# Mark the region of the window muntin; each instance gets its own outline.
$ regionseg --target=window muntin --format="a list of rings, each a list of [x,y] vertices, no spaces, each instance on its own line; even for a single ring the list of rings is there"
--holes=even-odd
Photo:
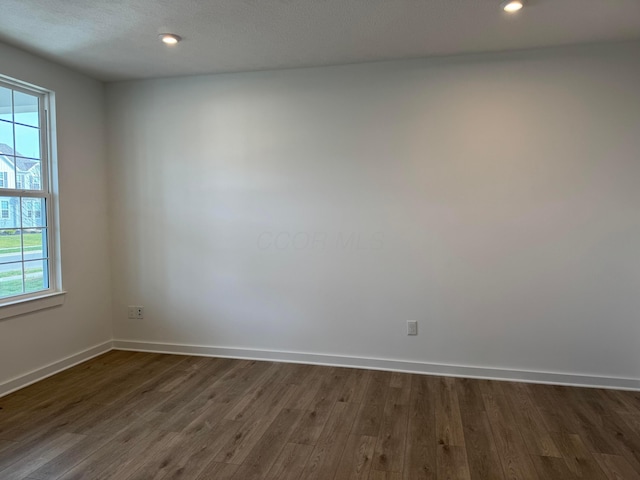
[[[49,166],[48,150],[47,113],[45,108],[48,102],[48,94],[0,80],[0,306],[8,301],[41,296],[55,290],[56,278],[53,271],[57,266],[52,255],[54,248],[50,233],[52,213],[50,184],[48,180]]]

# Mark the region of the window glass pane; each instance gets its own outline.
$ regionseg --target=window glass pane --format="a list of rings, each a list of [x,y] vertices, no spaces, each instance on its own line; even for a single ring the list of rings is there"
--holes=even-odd
[[[14,122],[32,126],[39,127],[39,110],[38,105],[39,97],[20,92],[14,90]]]
[[[0,229],[15,229],[20,228],[20,197],[0,197]]]
[[[18,156],[40,159],[40,130],[36,128],[15,124],[15,151]]]
[[[27,229],[37,227],[42,227],[46,226],[45,203],[45,199],[41,198],[26,198],[22,198],[22,228]]]
[[[0,299],[6,299],[13,296],[48,290],[50,286],[50,262],[48,249],[47,198],[20,196],[22,192],[16,191],[15,193],[0,197]],[[0,86],[0,189],[28,190],[32,196],[41,191],[43,197],[47,189],[42,177],[42,160],[43,131],[40,123],[41,95],[21,92],[8,86]]]
[[[0,264],[22,261],[22,237],[20,229],[0,229]]]
[[[19,157],[15,157],[16,171],[16,189],[37,190],[42,190],[41,171],[41,161]]]
[[[47,256],[47,230],[44,228],[37,229],[23,229],[22,238],[24,260],[34,260],[48,257]]]
[[[41,163],[39,160],[38,162],[34,162],[34,164],[27,172],[27,178],[30,191],[31,190],[43,190],[42,182]]]
[[[49,288],[48,279],[48,260],[39,260],[37,261],[28,261],[24,263],[24,275],[25,293],[29,293]]]
[[[23,264],[21,263],[0,264],[0,298],[2,298],[14,295],[18,295],[24,293],[23,284]]]
[[[7,88],[0,87],[0,120],[4,120],[13,121],[12,108],[12,99],[11,90]]]
[[[14,144],[13,137],[13,124],[8,122],[0,121],[0,154],[7,155],[14,155],[13,148]],[[5,166],[0,166],[3,168]]]

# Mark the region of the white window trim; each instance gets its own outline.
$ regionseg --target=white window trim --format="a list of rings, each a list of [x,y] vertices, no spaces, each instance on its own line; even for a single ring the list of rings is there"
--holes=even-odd
[[[41,150],[41,187],[47,187],[44,197],[48,205],[46,213],[48,260],[49,258],[49,288],[36,292],[8,297],[0,300],[0,320],[40,310],[63,305],[66,292],[62,287],[61,255],[59,241],[60,230],[59,225],[59,214],[57,174],[57,158],[55,145],[54,104],[55,93],[51,91],[7,77],[0,75],[0,85],[18,91],[32,95],[39,95],[40,102]],[[41,198],[43,196],[30,194],[29,190],[5,189],[0,187],[0,196],[17,196]]]
[[[9,297],[9,299],[14,301],[4,303],[0,308],[0,320],[26,314],[37,311],[58,306],[64,304],[65,298],[67,292],[63,291],[52,292],[46,291],[46,294],[42,294],[37,297],[22,299],[17,299],[17,297]]]

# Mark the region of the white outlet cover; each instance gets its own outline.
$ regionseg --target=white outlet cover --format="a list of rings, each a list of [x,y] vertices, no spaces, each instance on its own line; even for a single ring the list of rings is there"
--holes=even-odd
[[[407,335],[416,335],[418,334],[417,327],[418,329],[417,322],[417,321],[408,321],[407,324]]]
[[[128,319],[143,319],[144,317],[144,307],[142,306],[135,306],[132,305],[128,306]]]

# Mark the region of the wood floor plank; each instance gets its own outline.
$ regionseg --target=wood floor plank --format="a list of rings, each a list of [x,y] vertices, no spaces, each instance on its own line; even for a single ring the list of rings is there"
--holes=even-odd
[[[614,433],[604,428],[603,420],[602,416],[595,412],[593,410],[587,402],[583,401],[583,395],[577,394],[571,398],[571,410],[564,406],[563,413],[565,416],[573,419],[575,433],[579,434],[591,452],[594,452],[615,455],[620,453]]]
[[[640,477],[640,432],[630,427],[621,416],[612,411],[610,415],[605,415],[601,417],[603,431],[612,439],[611,441],[620,455],[624,456]]]
[[[0,452],[6,449],[16,445],[16,442],[12,441],[4,440],[0,439]],[[0,420],[1,422],[1,418]]]
[[[129,371],[139,367],[141,361],[150,358],[151,354],[144,354],[136,352],[110,352],[105,355],[87,362],[31,385],[0,400],[0,405],[5,412],[10,411],[12,407],[18,406],[20,415],[44,408],[48,405],[56,406],[61,400],[72,401],[89,398],[93,392],[99,391],[100,388]],[[29,401],[26,405],[19,400],[22,395],[29,397]],[[96,368],[104,358],[104,368]],[[82,389],[73,389],[72,386],[82,384]]]
[[[303,383],[310,370],[310,365],[290,363],[282,365],[283,371],[283,375],[281,379],[281,383],[286,383],[299,385]]]
[[[636,480],[640,478],[640,476],[627,461],[624,457],[616,455],[599,454],[595,454],[595,457],[601,467],[605,472],[609,480]]]
[[[261,406],[265,399],[269,399],[271,394],[276,390],[283,391],[284,387],[275,383],[261,382],[247,392],[242,397],[229,412],[225,415],[225,419],[230,420],[235,420],[239,421],[249,417],[253,414],[255,410]]]
[[[270,470],[280,451],[282,451],[292,431],[297,425],[303,415],[303,411],[283,408],[256,444],[247,455],[243,462],[244,465],[254,465],[259,466],[263,477]]]
[[[439,480],[470,480],[470,475],[465,448],[460,446],[454,446],[440,443],[437,447],[437,471]]]
[[[551,385],[542,385],[526,384],[522,387],[527,390],[534,405],[542,418],[547,431],[552,432],[568,434],[578,434],[578,429],[573,414],[566,406],[566,400],[557,397]]]
[[[280,453],[266,476],[266,480],[298,480],[301,476],[314,448],[313,446],[309,445],[291,443],[287,443]]]
[[[297,386],[288,384],[278,384],[271,395],[254,412],[243,424],[240,430],[228,442],[215,458],[216,462],[242,464],[252,448],[253,448],[280,412]]]
[[[437,382],[436,403],[435,413],[436,421],[437,440],[439,445],[465,446],[463,429],[455,382],[453,378],[440,377]]]
[[[353,429],[352,433],[360,435],[377,437],[380,430],[385,406],[382,404],[367,404],[363,403],[360,406],[356,420]]]
[[[332,411],[306,465],[300,478],[302,480],[324,480],[333,478],[336,472],[356,416],[358,404],[337,402]]]
[[[472,413],[477,412],[485,412],[485,409],[482,390],[478,381],[464,378],[456,378],[455,383],[458,399],[461,411]]]
[[[611,411],[612,410],[619,414],[632,414],[639,413],[638,409],[631,399],[633,398],[628,395],[620,395],[620,392],[614,390],[604,389],[591,389],[595,392],[594,401],[602,404],[607,411]]]
[[[376,371],[372,371],[369,380],[362,402],[366,404],[379,404],[384,405],[386,402],[386,397],[391,379],[391,372]]]
[[[416,375],[412,377],[408,424],[403,473],[405,480],[433,480],[437,478],[436,422],[435,415],[436,378],[427,376]]]
[[[527,390],[524,385],[505,381],[502,388],[509,403],[513,416],[525,443],[528,452],[533,455],[542,456],[548,456],[560,458],[561,456],[549,433],[544,424],[544,420],[532,401]]]
[[[414,480],[463,479],[467,480],[640,479],[640,393],[632,392],[435,377],[344,368],[130,352],[110,352],[0,399],[0,479],[57,480],[193,480],[352,480]]]
[[[129,430],[88,457],[71,469],[63,474],[59,478],[65,480],[82,480],[88,478],[99,480],[111,478],[118,478],[118,475],[123,476],[126,471],[131,470],[133,465],[139,462],[139,457],[153,444],[160,441],[171,433],[160,431],[150,431],[142,425]]]
[[[234,366],[233,360],[229,359],[215,359],[216,361],[209,364],[205,363],[200,364],[197,369],[186,372],[185,379],[181,384],[180,388],[156,409],[161,412],[171,414],[183,408],[186,402],[197,396],[205,390],[211,383],[211,378],[221,376]],[[263,369],[269,368],[264,364]]]
[[[412,375],[407,373],[397,372],[392,372],[389,385],[392,388],[398,388],[405,389],[409,390],[411,386]]]
[[[58,437],[53,439],[49,442],[43,444],[15,462],[0,471],[0,477],[4,480],[18,480],[26,476],[29,476],[40,467],[59,455],[63,454],[74,445],[86,439],[84,435],[78,435],[70,433],[61,433]]]
[[[208,466],[206,466],[202,473],[198,476],[196,480],[231,480],[239,467],[237,465],[211,462]]]
[[[227,381],[230,377],[234,377],[239,368],[239,364],[221,371],[219,375],[209,376],[210,380],[207,386],[194,395],[191,399],[184,401],[175,408],[172,412],[163,411],[162,407],[157,410],[165,419],[163,427],[164,429],[177,432],[183,431],[193,420],[197,418],[213,404],[219,405],[222,407],[227,406],[230,408],[225,408],[225,415],[241,399],[245,397],[239,393],[234,396],[229,394],[230,390],[236,385],[232,382]],[[165,396],[165,401],[160,403],[160,408],[171,396]]]
[[[620,414],[620,418],[627,424],[628,424],[630,428],[634,429],[634,431],[640,432],[640,414]]]
[[[478,384],[479,388],[483,395],[504,395],[503,387],[504,383],[500,381],[486,380],[475,380]]]
[[[299,394],[292,397],[288,404],[285,407],[298,410],[307,410],[314,399],[317,395],[327,375],[330,374],[329,370],[318,366],[305,366],[308,368],[304,370],[304,377],[299,382]]]
[[[370,378],[372,372],[368,370],[352,369],[348,369],[348,376],[343,387],[338,396],[338,402],[356,403],[360,403],[363,401]]]
[[[167,471],[175,461],[178,449],[181,445],[182,436],[174,432],[169,432],[150,446],[145,452],[144,459],[133,467],[131,472],[123,473],[122,478],[128,480],[136,480],[143,479],[160,478],[165,475]]]
[[[533,463],[540,478],[547,480],[571,480],[577,478],[569,469],[568,466],[563,459],[555,457],[532,455],[531,456]]]
[[[462,416],[463,429],[471,480],[504,480],[505,478],[489,421],[484,410],[470,410],[462,409]]]
[[[595,480],[606,480],[605,474],[599,466],[592,454],[587,449],[579,435],[553,432],[551,435],[569,469],[576,478]]]
[[[352,434],[349,437],[336,472],[334,480],[365,480],[369,477],[369,473],[371,468],[377,438],[371,436],[357,435]]]
[[[290,442],[313,445],[316,443],[332,410],[338,399],[346,381],[347,377],[345,369],[335,368],[323,379],[321,386],[302,419],[297,428],[293,433]]]
[[[376,444],[373,466],[374,469],[401,473],[403,469],[405,448],[408,423],[409,407],[407,403],[399,403],[405,398],[400,390],[396,389],[397,395],[390,394],[387,399],[383,415],[382,423]]]
[[[369,480],[402,480],[402,474],[395,472],[388,472],[376,470],[371,470],[369,477]]]
[[[61,475],[104,446],[111,441],[114,435],[104,436],[97,436],[86,437],[87,440],[79,443],[70,448],[63,454],[59,455],[42,465],[29,475],[31,478],[45,480],[57,478]]]
[[[505,477],[512,480],[535,479],[539,478],[520,433],[517,428],[506,398],[502,395],[484,395],[485,405],[487,414]]]
[[[216,463],[214,459],[224,446],[241,430],[241,422],[222,420],[216,425],[199,430],[198,433],[193,433],[188,430],[180,434],[181,440],[177,447],[178,454],[167,457],[160,463],[162,470],[158,472],[158,477],[163,479],[168,478],[189,480],[198,476],[204,471],[209,464]],[[139,475],[140,480],[148,478],[144,475]]]

